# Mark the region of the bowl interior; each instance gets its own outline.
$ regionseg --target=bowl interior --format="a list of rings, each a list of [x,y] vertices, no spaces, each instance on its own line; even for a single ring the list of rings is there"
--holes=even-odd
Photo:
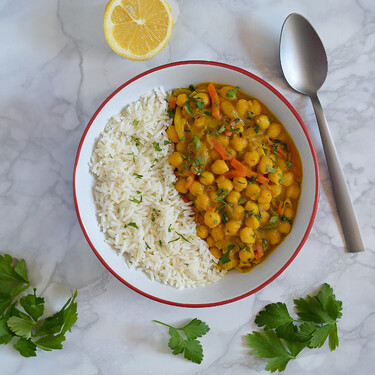
[[[205,62],[187,62],[171,64],[149,71],[128,82],[115,91],[99,108],[90,121],[83,135],[77,154],[74,176],[74,191],[77,214],[84,233],[91,247],[103,264],[119,279],[133,289],[149,297],[162,302],[184,306],[197,307],[216,305],[231,302],[253,293],[265,286],[280,274],[295,257],[305,241],[313,223],[317,206],[319,179],[315,152],[303,123],[287,101],[273,88],[258,78],[240,69],[221,64]],[[301,155],[304,173],[301,196],[298,210],[291,232],[279,247],[262,263],[249,273],[229,272],[225,278],[216,283],[203,287],[179,290],[157,282],[153,282],[141,271],[129,269],[122,257],[106,243],[104,234],[100,231],[96,216],[96,209],[93,198],[92,189],[95,177],[89,172],[88,164],[96,141],[110,118],[121,111],[126,104],[138,100],[140,96],[153,88],[162,86],[166,91],[206,81],[210,81],[238,86],[245,92],[261,100],[278,117],[292,137]]]

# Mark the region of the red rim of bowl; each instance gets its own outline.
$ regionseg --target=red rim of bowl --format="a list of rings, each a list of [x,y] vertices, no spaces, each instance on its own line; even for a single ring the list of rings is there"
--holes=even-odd
[[[255,75],[241,68],[223,63],[210,61],[198,60],[190,60],[170,63],[151,69],[140,74],[129,80],[118,88],[111,94],[103,102],[92,117],[86,127],[79,144],[77,151],[74,168],[73,183],[73,188],[74,200],[77,217],[84,235],[92,250],[104,266],[121,282],[136,292],[155,301],[179,307],[200,308],[210,307],[222,305],[234,302],[256,293],[273,281],[287,268],[297,255],[303,246],[311,230],[316,215],[319,198],[319,172],[317,156],[310,136],[306,127],[298,113],[283,95],[273,87],[262,79]],[[316,180],[315,185],[315,197],[313,211],[306,231],[302,239],[297,248],[290,258],[278,272],[255,289],[236,297],[218,302],[196,304],[182,303],[167,300],[156,297],[141,290],[132,285],[116,273],[104,260],[94,246],[89,237],[86,231],[79,212],[75,185],[76,177],[76,171],[80,155],[81,149],[87,133],[93,122],[107,102],[121,90],[133,82],[156,71],[180,65],[209,65],[221,67],[241,73],[259,82],[281,99],[297,119],[304,132],[310,147],[314,163]]]

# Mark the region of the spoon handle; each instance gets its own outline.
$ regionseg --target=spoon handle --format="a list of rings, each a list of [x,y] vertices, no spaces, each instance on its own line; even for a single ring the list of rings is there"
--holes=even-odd
[[[337,208],[348,252],[356,252],[363,251],[364,247],[359,228],[346,182],[334,143],[320,102],[316,94],[310,97],[315,112],[324,150],[332,185]]]

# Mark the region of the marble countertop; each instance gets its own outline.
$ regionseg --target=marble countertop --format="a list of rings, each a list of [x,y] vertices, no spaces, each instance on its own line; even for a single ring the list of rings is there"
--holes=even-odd
[[[153,59],[145,62],[131,62],[113,53],[105,41],[102,26],[105,0],[49,0],[19,1],[1,0],[0,5],[0,83],[0,251],[26,260],[31,282],[49,301],[47,313],[60,306],[73,289],[78,289],[78,321],[66,338],[63,351],[39,352],[37,358],[23,359],[10,344],[0,346],[1,373],[6,375],[61,374],[97,375],[106,374],[265,374],[265,361],[253,356],[244,336],[255,328],[254,317],[269,302],[283,301],[291,307],[293,298],[304,296],[328,281],[344,305],[343,316],[339,324],[340,345],[332,354],[326,345],[319,349],[302,351],[298,359],[288,363],[286,374],[336,375],[373,373],[375,346],[375,241],[375,169],[374,165],[375,113],[375,10],[373,0],[257,1],[170,1],[175,21],[172,37],[164,50]],[[190,59],[216,60],[244,68],[270,82],[295,106],[311,134],[319,159],[321,178],[321,195],[315,224],[302,251],[278,279],[254,295],[225,306],[203,309],[178,308],[154,302],[125,287],[106,270],[93,254],[82,233],[75,214],[72,192],[73,165],[78,143],[88,121],[102,101],[116,88],[136,74],[165,63]],[[292,12],[300,13],[310,20],[320,35],[328,53],[329,73],[320,96],[342,164],[367,251],[357,254],[346,253],[315,119],[309,99],[292,91],[283,79],[278,60],[278,40],[283,20]],[[210,325],[212,331],[201,339],[205,356],[201,365],[194,364],[179,356],[173,356],[167,346],[168,336],[167,330],[152,323],[153,318],[176,325],[194,318],[200,318]]]

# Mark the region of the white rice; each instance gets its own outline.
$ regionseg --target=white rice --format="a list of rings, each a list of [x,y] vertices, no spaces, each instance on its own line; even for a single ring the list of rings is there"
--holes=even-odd
[[[173,185],[176,180],[172,168],[168,162],[168,157],[173,151],[173,144],[164,144],[164,140],[168,140],[165,130],[172,123],[167,113],[168,105],[168,94],[160,88],[141,97],[137,102],[127,105],[121,113],[111,118],[100,136],[92,155],[90,168],[96,179],[94,194],[100,227],[106,234],[107,241],[125,260],[129,265],[143,270],[151,279],[180,288],[201,286],[222,279],[224,272],[218,270],[205,241],[196,236],[196,226],[190,204],[183,201]],[[161,151],[154,150],[153,141],[159,144]],[[138,229],[128,224],[135,223]],[[134,198],[141,203],[131,202]]]

